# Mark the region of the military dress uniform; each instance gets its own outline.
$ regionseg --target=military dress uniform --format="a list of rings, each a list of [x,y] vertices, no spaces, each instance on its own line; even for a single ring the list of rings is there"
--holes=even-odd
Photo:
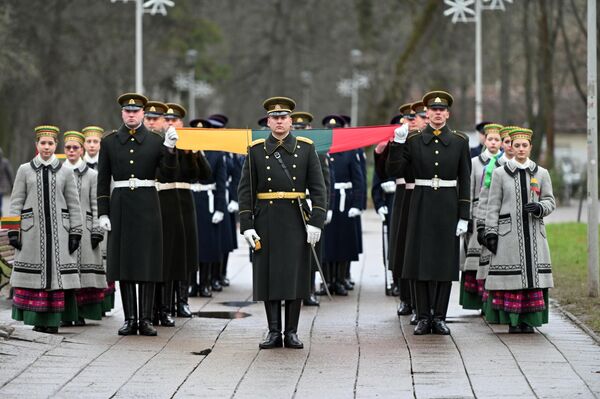
[[[326,217],[326,191],[320,163],[314,145],[311,140],[288,133],[283,139],[277,139],[272,133],[268,138],[254,141],[249,149],[244,165],[238,191],[240,210],[240,228],[244,235],[255,232],[260,238],[260,249],[256,248],[253,258],[253,300],[264,301],[269,327],[269,337],[261,345],[261,349],[282,346],[297,348],[304,347],[296,335],[302,300],[310,295],[311,248],[307,241],[308,230],[321,229]],[[293,110],[295,103],[289,98],[276,97],[265,101],[264,106],[270,116],[286,116]],[[281,300],[285,300],[285,340],[281,340]],[[312,209],[304,201],[307,188],[311,195]],[[304,205],[301,213],[299,200]]]
[[[458,280],[459,262],[459,241],[456,235],[458,229],[459,219],[466,222],[470,217],[470,163],[468,137],[462,133],[452,130],[446,124],[438,130],[429,125],[424,130],[411,133],[404,143],[391,142],[387,168],[391,174],[402,176],[410,169],[414,174],[415,186],[410,203],[402,278],[415,280],[417,310],[419,321],[415,331],[417,335],[430,333],[449,334],[445,321],[452,281]],[[451,96],[444,92],[434,92],[424,95],[423,102],[428,108],[439,107],[449,107],[453,101]],[[435,299],[431,304],[430,295]]]
[[[157,168],[166,176],[172,176],[176,170],[177,160],[174,152],[170,151],[163,143],[163,139],[158,134],[148,131],[142,123],[136,129],[130,129],[124,124],[115,132],[103,137],[99,163],[98,186],[98,217],[109,216],[111,229],[108,238],[107,261],[107,276],[109,280],[120,281],[121,294],[125,316],[125,323],[119,333],[123,335],[135,334],[138,329],[135,283],[139,283],[140,290],[140,317],[139,332],[143,335],[157,335],[151,321],[155,283],[161,282],[163,273],[162,225],[159,199],[155,180]],[[148,100],[141,95],[129,92],[118,99],[122,107],[142,108]],[[114,189],[111,194],[111,177]]]

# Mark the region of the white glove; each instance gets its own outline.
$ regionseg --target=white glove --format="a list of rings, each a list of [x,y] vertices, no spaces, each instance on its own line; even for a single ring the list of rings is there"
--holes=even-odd
[[[228,205],[228,207],[227,209],[229,213],[233,213],[239,211],[239,206],[238,202],[232,200]]]
[[[326,217],[325,224],[329,224],[331,221],[332,220],[333,212],[332,210],[328,210],[326,214]]]
[[[165,133],[165,136],[163,144],[164,145],[169,148],[174,148],[179,137],[178,136],[175,127],[171,126],[169,126],[169,127]]]
[[[394,141],[398,143],[405,143],[409,132],[408,128],[408,124],[404,124],[394,130]]]
[[[253,248],[255,248],[255,242],[256,240],[260,240],[260,238],[257,233],[254,229],[248,229],[243,232],[243,235],[248,244]]]
[[[466,233],[468,228],[468,221],[463,219],[460,219],[457,224],[456,232],[456,236],[459,236]]]
[[[388,216],[388,210],[387,206],[381,206],[377,211],[383,223],[386,219],[387,214]]]
[[[306,224],[306,228],[307,236],[307,241],[310,245],[314,245],[319,241],[321,234],[321,229],[311,225]]]
[[[348,212],[348,217],[352,218],[358,216],[362,213],[360,209],[356,208],[350,208]]]
[[[99,224],[99,227],[103,229],[105,231],[111,231],[111,223],[109,217],[106,215],[101,215],[98,220]]]
[[[382,182],[380,185],[382,189],[385,193],[394,193],[396,190],[396,185],[395,181],[384,181],[386,182]]]
[[[213,224],[217,224],[223,221],[224,215],[224,213],[220,211],[215,211],[212,218],[212,222]]]

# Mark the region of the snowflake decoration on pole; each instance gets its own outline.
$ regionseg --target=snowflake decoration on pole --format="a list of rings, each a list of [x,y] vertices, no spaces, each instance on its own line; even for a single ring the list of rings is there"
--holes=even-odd
[[[489,10],[495,10],[499,9],[504,11],[506,9],[504,3],[511,3],[514,1],[512,0],[482,0],[484,4],[483,3],[483,8]]]
[[[444,0],[444,3],[450,7],[444,11],[444,16],[452,15],[452,23],[463,22],[471,22],[475,17],[475,10],[471,7],[475,4],[475,0]]]

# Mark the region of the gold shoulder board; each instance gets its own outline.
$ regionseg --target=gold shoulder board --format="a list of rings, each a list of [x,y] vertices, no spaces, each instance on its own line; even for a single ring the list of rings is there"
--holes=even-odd
[[[313,140],[310,139],[305,137],[299,136],[297,136],[297,140],[310,144],[313,144],[314,143]]]
[[[265,139],[257,139],[253,141],[252,141],[250,145],[252,147],[257,146],[255,145],[261,144],[265,142]]]

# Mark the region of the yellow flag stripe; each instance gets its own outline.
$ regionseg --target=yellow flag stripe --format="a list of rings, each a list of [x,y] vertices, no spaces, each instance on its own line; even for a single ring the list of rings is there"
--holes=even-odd
[[[185,150],[202,150],[223,151],[241,154],[246,154],[248,145],[252,142],[252,129],[216,129],[194,128],[178,128],[177,131],[179,138],[177,141],[177,148]]]

